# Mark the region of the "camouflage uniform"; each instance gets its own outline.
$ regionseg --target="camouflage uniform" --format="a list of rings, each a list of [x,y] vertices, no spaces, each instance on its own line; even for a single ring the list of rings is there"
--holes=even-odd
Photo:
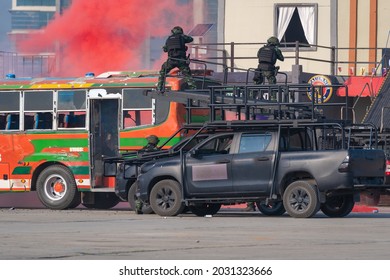
[[[177,26],[172,29],[172,34],[168,37],[164,46],[163,47],[163,51],[168,53],[168,60],[163,64],[159,73],[159,80],[156,88],[160,91],[164,91],[165,81],[166,76],[173,68],[178,68],[184,76],[184,80],[185,80],[189,88],[196,89],[195,84],[191,76],[191,71],[189,67],[189,63],[188,59],[186,55],[187,46],[184,45],[193,41],[193,37],[183,34],[183,29],[179,26]]]
[[[253,80],[256,84],[262,84],[264,81],[264,77],[267,78],[269,84],[276,84],[276,75],[279,67],[275,67],[276,60],[284,61],[284,57],[280,49],[278,48],[280,45],[278,38],[274,37],[270,37],[267,41],[267,44],[259,49],[257,55],[259,62],[258,67],[256,70]]]
[[[154,135],[149,135],[151,136],[146,137],[147,143],[139,152],[148,152],[153,151],[158,149],[157,147],[158,141],[159,143],[159,139],[158,137]]]
[[[150,152],[158,150],[157,143],[158,145],[159,139],[158,137],[154,135],[149,135],[151,136],[146,137],[147,143],[139,152],[143,153],[146,152]],[[141,200],[137,199],[135,201],[135,213],[138,214],[143,214],[142,210],[143,206],[143,204]]]
[[[246,211],[256,211],[256,209],[255,202],[247,202],[247,207],[243,210]]]

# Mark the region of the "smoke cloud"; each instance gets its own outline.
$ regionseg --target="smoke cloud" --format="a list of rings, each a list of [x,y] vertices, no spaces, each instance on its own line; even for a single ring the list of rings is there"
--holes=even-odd
[[[187,31],[191,20],[191,10],[189,6],[179,4],[174,0],[87,0],[74,0],[71,6],[60,15],[56,16],[44,29],[31,35],[17,46],[20,52],[29,53],[37,53],[54,52],[59,53],[60,61],[54,68],[53,75],[62,76],[79,76],[91,71],[97,74],[107,71],[124,70],[135,70],[143,68],[142,55],[146,39],[150,37],[164,37],[168,36],[173,26],[180,25]]]

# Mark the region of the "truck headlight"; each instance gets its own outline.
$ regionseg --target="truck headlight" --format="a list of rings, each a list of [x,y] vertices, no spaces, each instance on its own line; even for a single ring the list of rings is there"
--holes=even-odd
[[[338,169],[339,172],[347,172],[349,171],[349,167],[350,161],[349,155],[347,156],[346,156],[342,163],[340,165]]]

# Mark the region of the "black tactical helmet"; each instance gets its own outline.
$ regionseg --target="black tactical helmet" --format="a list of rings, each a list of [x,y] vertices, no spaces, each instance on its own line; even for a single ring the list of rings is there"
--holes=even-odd
[[[267,40],[267,42],[270,46],[271,45],[279,46],[280,44],[279,39],[276,37],[273,36],[271,37]]]
[[[151,135],[147,137],[146,138],[149,144],[152,144],[157,145],[159,141],[159,138],[155,135]]]
[[[178,26],[176,26],[171,30],[172,34],[182,34],[184,33],[182,27]]]

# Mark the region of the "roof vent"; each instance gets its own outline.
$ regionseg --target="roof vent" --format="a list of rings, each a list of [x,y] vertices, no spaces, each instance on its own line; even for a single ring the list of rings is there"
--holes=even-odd
[[[92,72],[87,72],[85,75],[86,78],[94,78],[95,76],[96,75]]]

